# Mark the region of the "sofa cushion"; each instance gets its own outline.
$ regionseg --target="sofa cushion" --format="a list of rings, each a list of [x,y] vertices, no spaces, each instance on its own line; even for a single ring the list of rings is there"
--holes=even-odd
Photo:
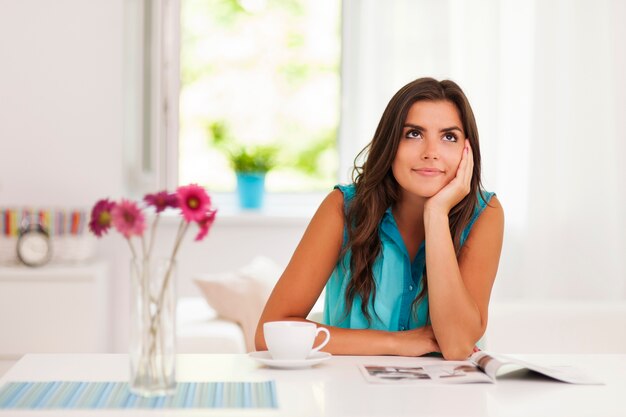
[[[231,321],[218,318],[216,313],[206,302],[202,297],[180,297],[177,304],[177,353],[246,353],[243,331],[239,325]]]
[[[230,320],[239,324],[243,331],[247,351],[255,351],[254,337],[258,321],[271,292],[282,272],[282,268],[269,258],[263,257],[257,257],[248,265],[237,271],[218,274],[202,274],[195,277],[194,281],[210,306],[215,310],[220,318]]]

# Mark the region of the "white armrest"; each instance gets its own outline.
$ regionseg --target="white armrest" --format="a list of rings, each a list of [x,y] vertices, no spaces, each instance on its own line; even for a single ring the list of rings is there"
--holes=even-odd
[[[210,307],[202,297],[184,297],[178,299],[177,310],[177,353],[246,353],[245,344],[243,333],[239,325],[231,321],[218,318],[215,311]]]

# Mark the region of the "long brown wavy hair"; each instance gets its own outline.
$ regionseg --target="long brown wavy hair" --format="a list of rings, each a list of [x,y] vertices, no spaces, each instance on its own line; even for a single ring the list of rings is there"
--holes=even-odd
[[[449,212],[449,224],[456,254],[460,253],[462,232],[469,222],[478,203],[478,195],[483,193],[481,181],[481,162],[478,131],[474,115],[466,96],[455,82],[448,80],[438,81],[432,78],[420,78],[404,86],[392,97],[383,114],[372,141],[356,156],[352,175],[356,188],[356,193],[346,212],[346,223],[348,231],[347,242],[343,249],[342,256],[351,251],[350,267],[351,277],[346,290],[346,315],[351,310],[355,297],[360,296],[362,313],[371,324],[371,317],[368,306],[370,299],[373,307],[376,295],[376,289],[373,273],[373,266],[381,251],[381,242],[379,234],[380,222],[387,208],[394,205],[400,196],[399,185],[393,175],[391,167],[397,151],[409,109],[416,101],[448,101],[455,105],[459,112],[465,134],[471,144],[474,164],[469,194]],[[421,289],[411,306],[415,312],[417,303],[427,295],[426,269],[424,271]],[[357,162],[363,155],[367,159],[361,167]]]

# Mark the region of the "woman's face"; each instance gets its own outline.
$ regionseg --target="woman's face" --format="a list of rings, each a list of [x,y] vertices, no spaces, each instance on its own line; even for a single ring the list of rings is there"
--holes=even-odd
[[[396,155],[392,164],[392,171],[395,178],[405,193],[424,198],[428,198],[433,196],[454,178],[461,159],[465,141],[465,134],[458,110],[454,104],[448,101],[418,101],[411,106],[406,119]]]

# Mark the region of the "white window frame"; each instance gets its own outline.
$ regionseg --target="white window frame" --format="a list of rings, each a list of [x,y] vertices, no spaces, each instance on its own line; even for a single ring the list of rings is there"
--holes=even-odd
[[[174,190],[178,184],[179,101],[180,83],[180,20],[181,0],[125,0],[125,78],[126,82],[125,141],[125,169],[129,192],[136,195],[163,189]],[[339,162],[338,183],[350,182],[350,172],[354,157],[360,149],[361,143],[344,139],[354,137],[347,134],[347,121],[343,116],[343,110],[359,100],[347,98],[350,86],[344,82],[347,73],[354,73],[355,66],[348,63],[358,61],[347,45],[359,35],[353,33],[353,25],[349,22],[357,17],[358,2],[342,0],[342,27],[340,113],[337,143]],[[267,193],[265,208],[261,214],[310,218],[315,209],[330,190],[326,192],[294,193]],[[223,215],[238,214],[236,192],[212,194]],[[349,21],[346,16],[353,16]]]
[[[178,95],[180,87],[179,75],[180,71],[179,53],[180,49],[180,0],[125,0],[125,51],[124,67],[125,87],[125,119],[124,123],[125,149],[124,163],[129,193],[138,194],[166,189],[174,190],[177,185],[178,155],[179,100]]]

